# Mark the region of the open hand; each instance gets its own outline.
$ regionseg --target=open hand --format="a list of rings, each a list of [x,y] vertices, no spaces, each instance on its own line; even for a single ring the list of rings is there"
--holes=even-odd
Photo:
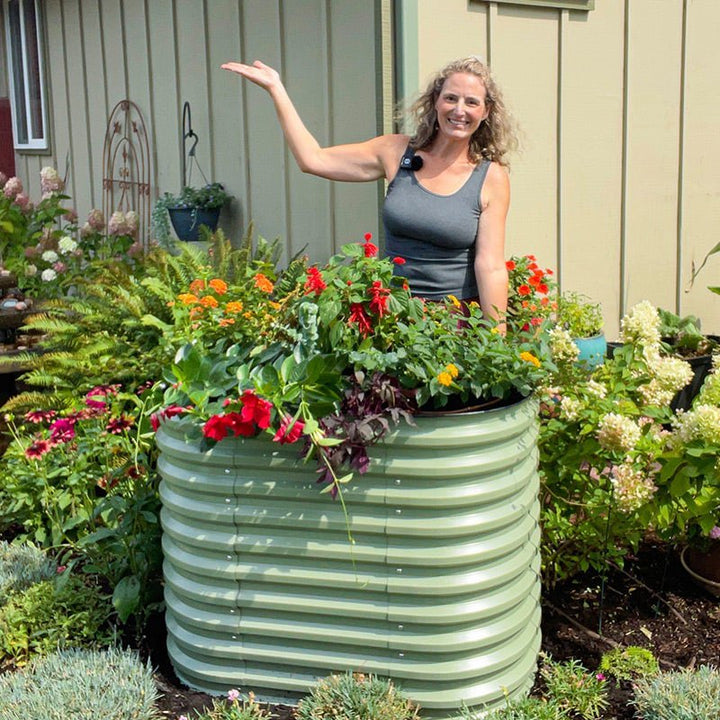
[[[256,60],[250,65],[237,62],[228,62],[221,65],[221,68],[238,74],[268,91],[275,86],[281,84],[280,78],[278,72],[260,61]]]

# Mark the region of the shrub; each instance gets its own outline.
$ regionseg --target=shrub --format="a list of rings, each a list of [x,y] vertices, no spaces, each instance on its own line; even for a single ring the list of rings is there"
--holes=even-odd
[[[154,707],[157,694],[150,667],[142,663],[134,652],[114,649],[106,650],[65,650],[38,659],[28,667],[0,678],[0,720],[98,720],[150,720],[159,717]]]
[[[467,710],[463,711],[463,717],[469,720],[511,720],[563,720],[569,716],[554,701],[537,698],[527,698],[522,700],[508,703],[506,707],[494,710],[488,714],[477,714]]]
[[[550,656],[544,656],[540,674],[546,686],[548,696],[558,707],[586,720],[590,720],[601,717],[601,713],[608,705],[604,679],[591,673],[575,659],[560,663],[554,662]]]
[[[32,585],[56,576],[56,565],[42,550],[31,544],[10,544],[1,540],[0,545],[0,606],[2,606],[10,595],[24,590]]]
[[[716,668],[701,665],[697,671],[685,669],[678,671],[661,673],[651,678],[642,678],[635,682],[633,703],[636,707],[640,716],[646,720],[717,720],[720,716],[720,674]]]
[[[302,699],[298,705],[296,716],[298,720],[408,720],[419,717],[417,707],[399,693],[389,680],[383,680],[371,675],[347,673],[343,675],[332,675],[320,681],[309,696]]]
[[[638,678],[656,675],[659,671],[659,663],[651,651],[645,648],[634,646],[623,648],[616,648],[603,655],[599,667],[600,672],[614,678],[618,681],[628,681]]]
[[[45,655],[62,647],[100,647],[110,645],[113,639],[113,634],[108,622],[113,609],[108,599],[97,586],[85,584],[79,576],[71,574],[53,581],[45,580],[30,587],[23,592],[12,595],[0,610],[0,661],[12,660],[16,664],[23,664],[36,655]]]
[[[192,720],[269,720],[272,715],[256,701],[253,693],[249,693],[246,699],[242,699],[239,691],[232,689],[228,692],[226,701],[213,700],[212,707],[201,713],[196,711],[196,717]],[[187,716],[179,716],[181,720]]]

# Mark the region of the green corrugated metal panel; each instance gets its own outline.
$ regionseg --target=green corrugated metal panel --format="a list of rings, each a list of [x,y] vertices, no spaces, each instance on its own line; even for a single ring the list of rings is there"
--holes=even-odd
[[[528,400],[511,407],[486,412],[416,418],[417,427],[399,426],[383,443],[371,449],[371,470],[343,489],[349,516],[346,520],[340,504],[319,493],[313,467],[302,464],[293,446],[278,446],[265,437],[227,440],[201,454],[187,421],[173,419],[159,430],[163,536],[169,652],[178,676],[193,687],[216,693],[238,686],[270,701],[305,695],[319,677],[348,670],[387,675],[423,707],[424,717],[458,718],[461,706],[498,705],[531,687],[540,640],[539,552],[536,402]],[[347,541],[348,525],[355,543]]]

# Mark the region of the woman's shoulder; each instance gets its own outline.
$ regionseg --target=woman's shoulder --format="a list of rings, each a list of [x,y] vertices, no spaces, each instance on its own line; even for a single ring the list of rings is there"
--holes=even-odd
[[[410,140],[410,136],[405,134],[386,134],[376,138],[381,149],[381,153],[385,170],[385,174],[388,181],[392,181],[399,167],[403,156],[408,146]]]
[[[489,165],[482,188],[481,195],[481,203],[484,209],[490,202],[498,202],[506,205],[509,201],[510,189],[509,173],[507,167],[495,161],[489,161]]]

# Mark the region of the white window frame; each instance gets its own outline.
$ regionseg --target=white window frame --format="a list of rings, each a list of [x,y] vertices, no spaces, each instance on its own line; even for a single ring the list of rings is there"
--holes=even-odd
[[[49,149],[45,76],[43,57],[41,6],[39,0],[4,0],[4,7],[7,59],[14,144],[15,149],[21,151],[33,151]],[[34,9],[36,31],[35,36],[27,36],[25,21],[25,7],[31,3]],[[40,116],[33,115],[32,94],[30,76],[31,68],[36,77]],[[16,3],[19,27],[11,28],[10,3]],[[14,62],[13,49],[17,50],[22,62],[21,73],[18,72]],[[32,56],[37,57],[37,68],[30,67]],[[28,43],[34,43],[33,54],[28,52]],[[41,127],[36,127],[39,120]]]
[[[499,4],[534,6],[559,9],[578,10],[590,11],[594,9],[594,4],[595,0],[491,0]]]

